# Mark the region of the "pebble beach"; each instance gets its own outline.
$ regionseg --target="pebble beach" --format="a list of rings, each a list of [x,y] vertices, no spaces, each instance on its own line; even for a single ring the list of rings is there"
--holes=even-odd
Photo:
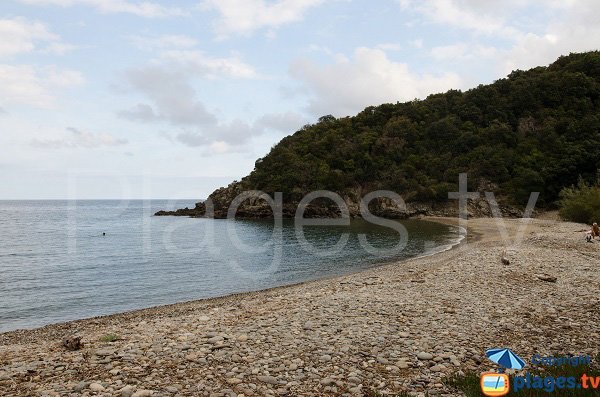
[[[255,292],[178,304],[0,334],[0,396],[95,396],[116,397],[232,396],[373,396],[377,395],[460,396],[444,380],[455,374],[493,370],[495,366],[484,357],[486,348],[508,347],[527,360],[533,355],[554,356],[569,354],[595,356],[599,353],[600,313],[600,241],[586,243],[582,231],[586,226],[552,219],[502,219],[506,233],[500,233],[496,219],[478,218],[468,220],[468,237],[453,249],[433,255],[381,266],[359,273]],[[64,348],[63,339],[80,336],[84,346],[76,351]],[[455,223],[455,218],[426,218],[440,222]],[[504,249],[510,265],[500,263]],[[522,239],[513,240],[522,230]]]

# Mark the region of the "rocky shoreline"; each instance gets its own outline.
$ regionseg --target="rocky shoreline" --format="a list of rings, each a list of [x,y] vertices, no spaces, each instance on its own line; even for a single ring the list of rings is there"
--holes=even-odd
[[[405,219],[424,216],[443,217],[458,217],[458,207],[453,199],[442,202],[417,202],[395,203],[391,198],[379,198],[371,201],[369,205],[369,210],[372,215],[390,219]],[[183,208],[170,211],[162,210],[156,212],[154,216],[181,216],[198,218],[205,217],[223,219],[228,217],[228,212],[237,197],[247,191],[243,189],[239,183],[234,183],[226,187],[218,189],[209,196],[207,200],[197,202],[193,208]],[[257,197],[249,197],[240,202],[234,217],[241,219],[256,219],[273,218],[273,209],[265,199]],[[340,217],[341,213],[340,207],[332,201],[327,199],[317,199],[304,207],[303,216],[307,218],[335,218]],[[489,203],[485,198],[483,186],[480,192],[481,198],[468,201],[466,206],[469,217],[489,217],[493,215]],[[362,191],[358,190],[353,192],[340,195],[348,210],[349,216],[353,218],[362,217],[360,203],[363,198]],[[502,216],[515,218],[523,216],[523,209],[515,206],[504,204],[502,198],[497,206]],[[297,200],[282,201],[281,214],[282,218],[294,218],[301,202]]]
[[[38,329],[0,334],[0,396],[166,396],[244,396],[397,395],[404,391],[413,396],[460,396],[445,384],[445,379],[453,374],[494,369],[484,357],[485,348],[509,347],[527,360],[533,355],[598,354],[600,326],[598,322],[600,273],[596,266],[600,259],[600,243],[586,244],[580,232],[582,225],[541,219],[530,221],[520,244],[508,246],[509,266],[500,265],[500,255],[506,245],[493,218],[468,220],[469,238],[455,249],[430,256],[387,265],[360,273],[257,292],[179,304],[48,326]],[[61,340],[74,335],[82,337],[83,349],[71,351],[64,348]],[[520,220],[506,219],[506,235],[511,238],[519,234]],[[433,219],[452,223],[452,219]]]

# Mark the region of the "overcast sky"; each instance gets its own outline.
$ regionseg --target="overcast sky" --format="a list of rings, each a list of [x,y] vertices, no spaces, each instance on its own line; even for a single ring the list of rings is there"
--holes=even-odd
[[[105,198],[203,198],[216,188],[249,173],[258,157],[263,157],[278,140],[323,115],[350,116],[370,105],[410,100],[452,88],[465,89],[503,77],[512,70],[548,64],[562,54],[600,48],[600,3],[596,0],[422,0],[276,0],[137,1],[133,0],[0,0],[0,199]]]

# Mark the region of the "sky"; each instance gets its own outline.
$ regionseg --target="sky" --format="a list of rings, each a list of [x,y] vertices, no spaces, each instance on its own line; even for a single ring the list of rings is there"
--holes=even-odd
[[[350,116],[369,106],[407,101],[452,89],[467,89],[502,78],[513,70],[549,64],[562,54],[600,49],[600,3],[596,0],[371,0],[169,0],[1,0],[0,5],[0,199],[55,199],[204,198],[215,189],[250,173],[256,159],[265,156],[276,142],[323,115]]]

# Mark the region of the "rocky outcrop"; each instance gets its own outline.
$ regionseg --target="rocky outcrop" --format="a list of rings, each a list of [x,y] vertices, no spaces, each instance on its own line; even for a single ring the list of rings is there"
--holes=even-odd
[[[242,219],[261,219],[273,217],[273,209],[267,200],[275,200],[271,195],[269,199],[261,198],[258,193],[244,187],[242,182],[234,182],[228,186],[217,189],[205,201],[196,203],[194,208],[186,208],[173,211],[159,211],[154,215],[161,216],[209,217],[220,219],[227,218],[230,208],[237,206],[234,217]],[[448,200],[444,202],[419,202],[397,203],[391,198],[385,197],[372,200],[369,204],[369,212],[375,216],[391,219],[404,219],[421,216],[458,216],[458,200]],[[305,206],[303,215],[307,218],[335,218],[341,216],[341,211],[339,206],[331,200],[320,198]],[[494,187],[487,184],[481,184],[481,198],[476,200],[470,200],[467,207],[469,217],[492,217],[492,212],[489,202],[485,198],[484,190],[493,191]],[[348,191],[341,195],[351,217],[356,218],[362,217],[360,206],[360,201],[368,191],[363,193],[361,187]],[[284,218],[293,218],[296,214],[300,201],[282,201],[281,213]],[[521,217],[523,213],[521,209],[505,204],[499,199],[499,209],[504,217]]]

